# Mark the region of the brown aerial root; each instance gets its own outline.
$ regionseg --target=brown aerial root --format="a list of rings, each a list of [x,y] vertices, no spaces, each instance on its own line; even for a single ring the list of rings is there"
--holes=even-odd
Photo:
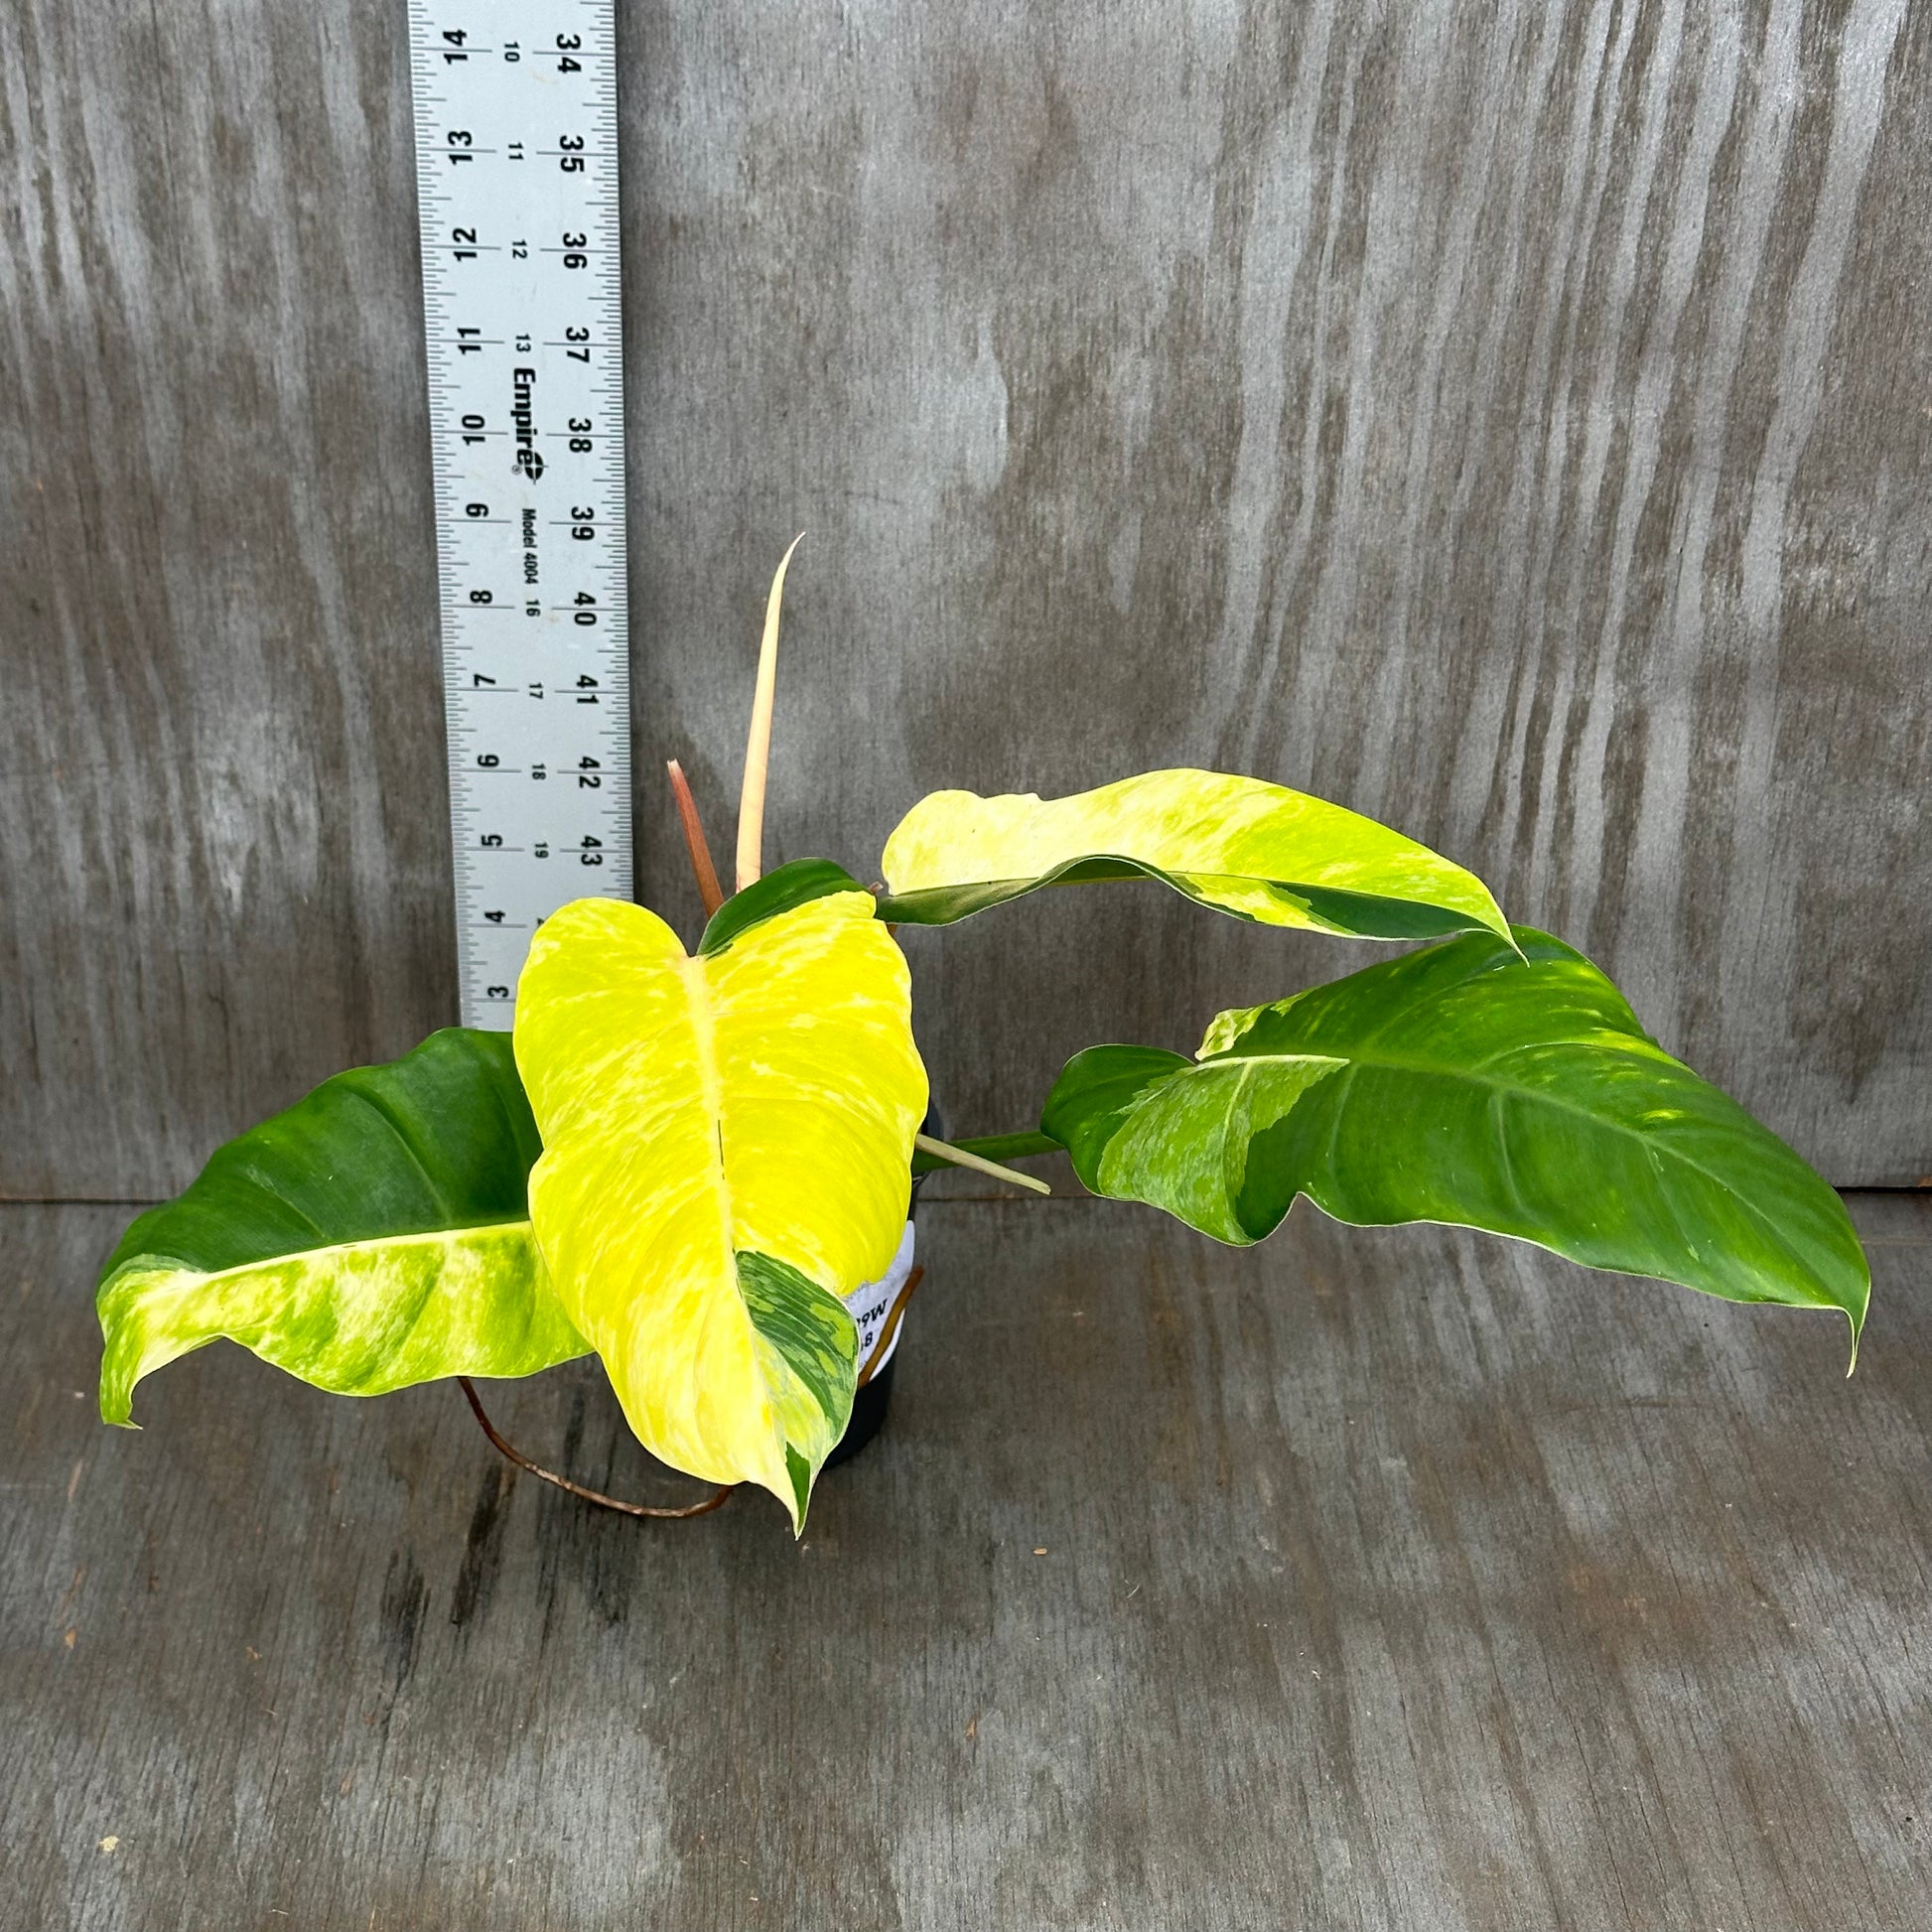
[[[491,1424],[469,1377],[458,1376],[457,1381],[486,1439],[505,1458],[524,1471],[581,1499],[635,1518],[663,1520],[691,1520],[716,1510],[734,1493],[737,1485],[729,1484],[718,1487],[709,1497],[688,1506],[650,1506],[619,1499],[580,1484],[531,1460],[507,1442]]]
[[[657,1520],[693,1520],[721,1507],[740,1485],[724,1484],[703,1500],[685,1506],[645,1505],[619,1499],[576,1482],[535,1462],[508,1443],[490,1422],[469,1377],[458,1376],[457,1381],[477,1421],[489,1443],[508,1460],[522,1470],[578,1498],[634,1518]],[[895,1300],[877,1342],[859,1373],[855,1387],[862,1387],[871,1380],[896,1334],[907,1304],[923,1277],[923,1266],[914,1266]]]

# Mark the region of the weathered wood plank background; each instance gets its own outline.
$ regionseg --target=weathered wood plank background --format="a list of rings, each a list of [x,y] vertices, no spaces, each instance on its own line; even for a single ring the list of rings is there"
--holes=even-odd
[[[867,1932],[1924,1932],[1932,1893],[1932,1604],[1925,1582],[1932,1523],[1932,1202],[1869,1196],[1857,1205],[1876,1285],[1859,1375],[1843,1379],[1844,1325],[1583,1273],[1522,1247],[1442,1229],[1347,1231],[1303,1208],[1267,1247],[1237,1255],[1143,1211],[1090,1202],[949,1203],[920,1218],[931,1280],[913,1311],[886,1434],[821,1483],[801,1547],[762,1495],[691,1524],[635,1525],[520,1478],[487,1448],[448,1383],[361,1403],[317,1394],[221,1345],[142,1385],[142,1435],[103,1430],[87,1397],[98,1352],[84,1282],[119,1222],[101,1207],[0,1206],[0,1924],[36,1931],[575,1932],[578,1927],[852,1928]],[[628,1495],[691,1493],[648,1469],[593,1362],[490,1397],[511,1438]]]
[[[1161,762],[1212,762],[1299,783],[1388,818],[1485,872],[1512,911],[1592,949],[1665,1041],[1729,1086],[1842,1181],[1907,1181],[1932,1169],[1932,3],[1876,0],[1042,6],[1021,0],[645,0],[622,9],[633,560],[644,887],[658,902],[693,912],[653,759],[682,754],[717,824],[734,783],[763,578],[801,526],[772,820],[778,846],[870,864],[897,811],[931,785],[1064,789]],[[429,481],[402,7],[191,0],[150,8],[11,0],[0,11],[0,461],[6,507],[0,784],[0,1193],[146,1196],[180,1184],[214,1142],[347,1061],[394,1053],[455,1014]],[[1103,1035],[1188,1044],[1216,1005],[1277,995],[1340,954],[1216,924],[1151,894],[1037,902],[919,946],[924,1035],[957,1127],[1019,1124],[1067,1050]]]

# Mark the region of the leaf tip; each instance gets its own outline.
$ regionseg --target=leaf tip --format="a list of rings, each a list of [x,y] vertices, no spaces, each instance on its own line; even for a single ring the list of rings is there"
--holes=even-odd
[[[791,1484],[792,1494],[788,1501],[792,1518],[794,1542],[802,1539],[814,1473],[810,1462],[787,1441],[785,1448],[786,1470]]]
[[[1840,1305],[1847,1317],[1850,1330],[1850,1349],[1846,1374],[1848,1380],[1856,1372],[1863,1330],[1869,1310],[1871,1286],[1869,1266],[1861,1246],[1857,1250],[1860,1265],[1853,1298]]]
[[[144,1373],[141,1351],[123,1303],[113,1292],[130,1272],[124,1265],[105,1278],[98,1289],[96,1305],[103,1340],[96,1395],[97,1412],[103,1425],[133,1429],[140,1427],[131,1418],[133,1390]]]

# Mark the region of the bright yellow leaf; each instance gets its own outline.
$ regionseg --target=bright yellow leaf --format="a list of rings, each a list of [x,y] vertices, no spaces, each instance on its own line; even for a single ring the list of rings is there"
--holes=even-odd
[[[926,1110],[927,1082],[911,1036],[906,963],[863,892],[836,892],[765,919],[711,956],[689,957],[666,923],[642,907],[596,898],[569,904],[539,928],[518,988],[514,1052],[546,1149],[530,1174],[531,1219],[561,1305],[602,1357],[633,1431],[656,1456],[709,1481],[757,1481],[784,1500],[800,1526],[811,1479],[847,1426],[856,1367],[856,1334],[837,1299],[888,1270],[907,1211],[911,1140]]]

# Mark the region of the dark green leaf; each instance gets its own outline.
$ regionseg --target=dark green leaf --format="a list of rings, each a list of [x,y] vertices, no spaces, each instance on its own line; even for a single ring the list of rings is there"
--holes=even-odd
[[[764,875],[724,902],[709,920],[698,946],[701,957],[719,954],[747,930],[778,914],[831,894],[866,890],[834,862],[808,858],[789,862]]]
[[[1071,1060],[1050,1096],[1041,1125],[1067,1145],[1084,1183],[1099,1193],[1149,1201],[1231,1243],[1258,1240],[1277,1225],[1300,1192],[1339,1220],[1364,1225],[1424,1220],[1466,1225],[1529,1240],[1588,1266],[1669,1280],[1732,1300],[1842,1309],[1857,1338],[1868,1300],[1869,1272],[1842,1201],[1787,1146],[1646,1036],[1617,990],[1584,957],[1548,935],[1516,927],[1521,956],[1485,933],[1421,950],[1273,1005],[1219,1016],[1195,1062],[1138,1047],[1095,1047]]]

